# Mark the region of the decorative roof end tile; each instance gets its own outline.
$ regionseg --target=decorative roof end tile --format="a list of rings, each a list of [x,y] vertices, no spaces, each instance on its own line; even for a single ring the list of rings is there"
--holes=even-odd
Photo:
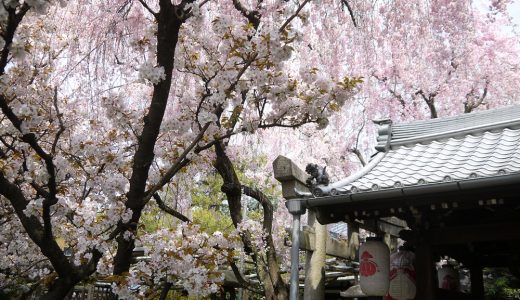
[[[388,119],[385,119],[381,120],[373,120],[373,122],[379,126],[378,133],[377,142],[378,142],[375,148],[377,151],[381,152],[385,152],[390,148],[390,144],[392,131],[392,120]]]

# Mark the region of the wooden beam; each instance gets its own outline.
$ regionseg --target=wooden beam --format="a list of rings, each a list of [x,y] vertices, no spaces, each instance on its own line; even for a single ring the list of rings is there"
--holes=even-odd
[[[399,218],[391,216],[393,217],[385,217],[378,219],[370,219],[361,221],[360,227],[374,233],[386,233],[394,237],[399,237],[399,232],[406,228],[407,228],[407,223]]]
[[[326,254],[332,256],[340,258],[349,258],[349,252],[350,254],[348,243],[347,241],[341,241],[333,239],[328,237],[326,241]],[[304,230],[300,232],[300,249],[308,251],[315,251],[315,244],[316,238],[315,233],[308,229],[304,228]]]
[[[520,240],[520,223],[502,223],[465,226],[449,227],[426,230],[426,237],[432,245],[458,244],[472,242],[500,241],[501,240]]]

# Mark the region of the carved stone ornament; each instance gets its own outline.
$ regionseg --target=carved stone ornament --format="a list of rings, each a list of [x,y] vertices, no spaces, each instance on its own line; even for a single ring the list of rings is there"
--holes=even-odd
[[[305,171],[311,176],[306,180],[307,185],[311,187],[313,187],[317,185],[328,185],[329,183],[329,176],[327,172],[326,171],[326,167],[321,167],[316,164],[307,164]]]

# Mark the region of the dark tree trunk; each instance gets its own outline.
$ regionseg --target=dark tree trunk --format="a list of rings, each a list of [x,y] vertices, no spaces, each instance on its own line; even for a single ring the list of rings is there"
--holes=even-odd
[[[215,145],[215,150],[217,157],[214,165],[223,180],[223,184],[221,190],[226,194],[229,205],[231,218],[234,225],[236,228],[242,221],[241,196],[242,195],[240,182],[236,173],[233,165],[225,151],[223,143],[220,142]]]
[[[433,119],[438,118],[438,114],[436,108],[435,103],[433,99],[432,99],[428,101],[427,100],[427,104],[430,111],[430,115],[431,119]]]
[[[173,284],[166,281],[161,292],[161,294],[159,298],[159,300],[166,300],[169,292]]]
[[[154,149],[159,133],[164,114],[168,101],[171,84],[175,50],[178,41],[179,33],[182,22],[177,15],[178,11],[178,7],[174,6],[169,0],[160,0],[160,12],[156,14],[156,19],[158,24],[157,41],[157,64],[165,69],[165,79],[156,84],[154,87],[152,98],[148,113],[144,118],[144,123],[143,130],[138,139],[138,146],[134,158],[132,168],[132,175],[130,179],[130,188],[127,194],[126,207],[132,209],[133,213],[128,225],[119,235],[117,239],[118,247],[114,262],[113,274],[121,274],[128,271],[130,266],[133,250],[135,246],[133,238],[127,239],[124,238],[125,231],[129,230],[135,233],[139,222],[142,210],[145,204],[144,202],[146,183],[148,179],[150,167],[154,158]]]
[[[53,300],[64,299],[79,281],[76,282],[70,279],[69,278],[65,279],[58,278],[58,279],[54,281],[52,285],[48,288],[48,290],[45,294],[40,297],[40,299],[45,300]]]

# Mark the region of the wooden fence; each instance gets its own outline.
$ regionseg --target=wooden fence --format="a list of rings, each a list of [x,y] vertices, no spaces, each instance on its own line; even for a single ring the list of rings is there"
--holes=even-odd
[[[111,285],[108,283],[99,282],[91,285],[79,286],[74,287],[73,291],[64,299],[66,300],[116,300],[117,296],[112,293]],[[46,291],[41,290],[37,290],[31,295],[30,299],[35,300],[40,299],[41,295]]]

